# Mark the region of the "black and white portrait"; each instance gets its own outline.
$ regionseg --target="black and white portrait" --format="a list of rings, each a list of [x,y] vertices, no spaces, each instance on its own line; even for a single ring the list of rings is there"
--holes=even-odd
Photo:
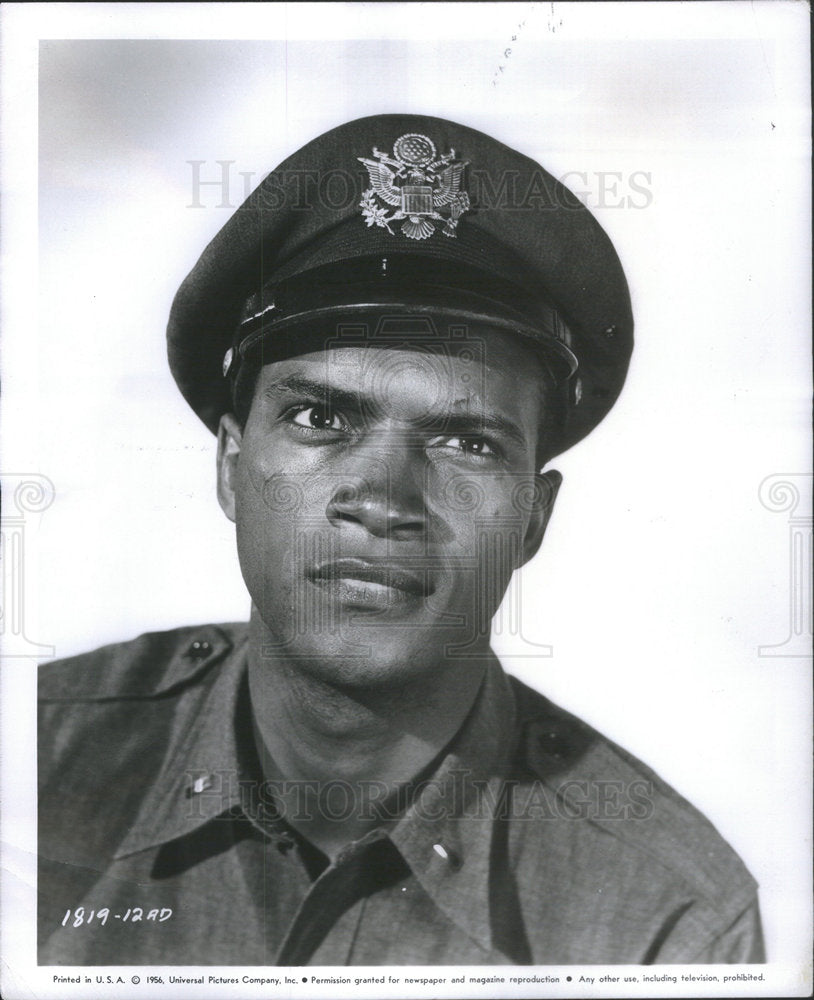
[[[294,995],[472,995],[715,995],[726,982],[744,996],[801,990],[809,927],[811,548],[808,54],[798,4],[359,4],[112,6],[8,5],[6,41],[4,196],[3,667],[5,856],[7,940],[19,956],[6,994],[51,996],[119,966],[126,989],[152,972],[205,986],[204,995]]]

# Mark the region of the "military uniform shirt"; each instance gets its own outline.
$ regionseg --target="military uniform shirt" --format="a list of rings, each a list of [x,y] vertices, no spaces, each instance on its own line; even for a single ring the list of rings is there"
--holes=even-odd
[[[649,769],[580,721],[504,673],[496,660],[489,667],[474,705],[456,737],[417,786],[401,817],[348,846],[330,865],[281,819],[258,792],[264,780],[254,745],[247,679],[246,626],[223,625],[156,633],[41,668],[39,844],[39,963],[53,965],[273,965],[699,963],[763,961],[755,883],[733,851],[703,817]]]

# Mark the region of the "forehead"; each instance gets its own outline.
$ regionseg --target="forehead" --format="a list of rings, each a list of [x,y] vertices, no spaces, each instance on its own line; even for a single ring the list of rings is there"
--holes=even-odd
[[[295,394],[305,389],[322,396],[328,402],[353,397],[360,407],[386,410],[389,416],[415,421],[424,415],[433,418],[448,412],[500,412],[519,423],[536,426],[551,394],[552,384],[546,368],[532,346],[517,337],[497,330],[471,330],[442,339],[410,336],[356,340],[350,337],[339,343],[335,338],[316,349],[312,341],[306,351],[263,365],[258,374],[255,399],[271,393]]]

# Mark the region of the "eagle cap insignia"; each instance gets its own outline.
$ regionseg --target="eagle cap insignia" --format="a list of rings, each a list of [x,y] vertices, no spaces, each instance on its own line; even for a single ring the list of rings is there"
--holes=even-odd
[[[470,200],[466,192],[460,190],[463,172],[469,161],[456,161],[454,148],[438,158],[435,143],[424,134],[410,133],[398,137],[393,146],[392,156],[373,148],[373,158],[357,157],[367,168],[371,185],[363,194],[359,204],[368,227],[375,225],[394,235],[391,225],[402,220],[401,232],[410,239],[428,239],[436,230],[435,222],[443,223],[442,234],[454,238],[460,217],[470,208]]]

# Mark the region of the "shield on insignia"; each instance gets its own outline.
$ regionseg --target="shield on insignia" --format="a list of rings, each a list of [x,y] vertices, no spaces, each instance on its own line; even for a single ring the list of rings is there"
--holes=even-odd
[[[409,216],[433,213],[433,191],[431,186],[425,185],[404,184],[401,189],[402,199],[402,211]]]

